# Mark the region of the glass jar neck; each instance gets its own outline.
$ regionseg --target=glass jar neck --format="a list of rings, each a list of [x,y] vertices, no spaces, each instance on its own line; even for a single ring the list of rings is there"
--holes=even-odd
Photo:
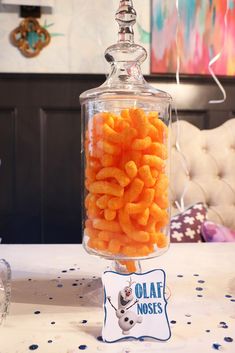
[[[116,85],[121,84],[119,85],[128,84],[141,84],[145,83],[145,80],[143,76],[141,71],[140,64],[137,62],[113,62],[111,65],[111,71],[107,79],[106,84],[110,86],[115,84]]]

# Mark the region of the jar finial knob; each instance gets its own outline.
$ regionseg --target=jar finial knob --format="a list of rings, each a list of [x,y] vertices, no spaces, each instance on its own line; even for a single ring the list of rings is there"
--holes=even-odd
[[[133,6],[133,1],[131,0],[120,0],[119,7],[117,11],[116,10],[115,18],[117,22],[119,25],[119,31],[118,36],[119,42],[128,42],[133,43],[134,41],[134,37],[133,26],[136,22],[136,19],[137,15],[135,10]]]

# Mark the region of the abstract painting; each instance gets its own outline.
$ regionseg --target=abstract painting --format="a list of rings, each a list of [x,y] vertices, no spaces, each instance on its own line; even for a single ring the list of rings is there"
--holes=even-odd
[[[235,76],[235,0],[152,0],[152,18],[151,71],[153,73],[175,73],[177,66],[177,58],[180,65],[180,74],[186,74],[209,75],[208,64],[217,54],[221,53],[220,57],[212,65],[213,71],[218,75]],[[226,9],[227,14],[225,22]]]

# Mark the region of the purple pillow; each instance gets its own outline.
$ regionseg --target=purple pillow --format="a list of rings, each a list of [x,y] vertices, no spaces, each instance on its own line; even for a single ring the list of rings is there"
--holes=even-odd
[[[235,242],[235,231],[232,230],[226,227],[215,223],[210,221],[206,221],[202,224],[201,228],[201,232],[203,237],[206,242]]]
[[[206,206],[202,203],[196,203],[185,210],[181,213],[171,218],[170,233],[171,231],[171,242],[175,243],[182,242],[200,242],[204,240],[201,236],[201,226],[205,220],[206,216],[207,210]]]

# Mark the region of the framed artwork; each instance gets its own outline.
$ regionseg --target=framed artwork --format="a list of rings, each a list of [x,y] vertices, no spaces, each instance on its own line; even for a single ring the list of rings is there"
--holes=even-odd
[[[228,0],[227,23],[225,25],[225,16],[227,8],[227,0],[178,0],[178,12],[175,0],[152,0],[151,9],[151,30],[152,34],[151,47],[151,73],[162,73],[175,74],[177,65],[177,57],[180,61],[180,74],[209,75],[208,64],[217,54],[221,52],[221,56],[212,66],[215,74],[221,76],[235,76],[235,5],[235,0]]]

